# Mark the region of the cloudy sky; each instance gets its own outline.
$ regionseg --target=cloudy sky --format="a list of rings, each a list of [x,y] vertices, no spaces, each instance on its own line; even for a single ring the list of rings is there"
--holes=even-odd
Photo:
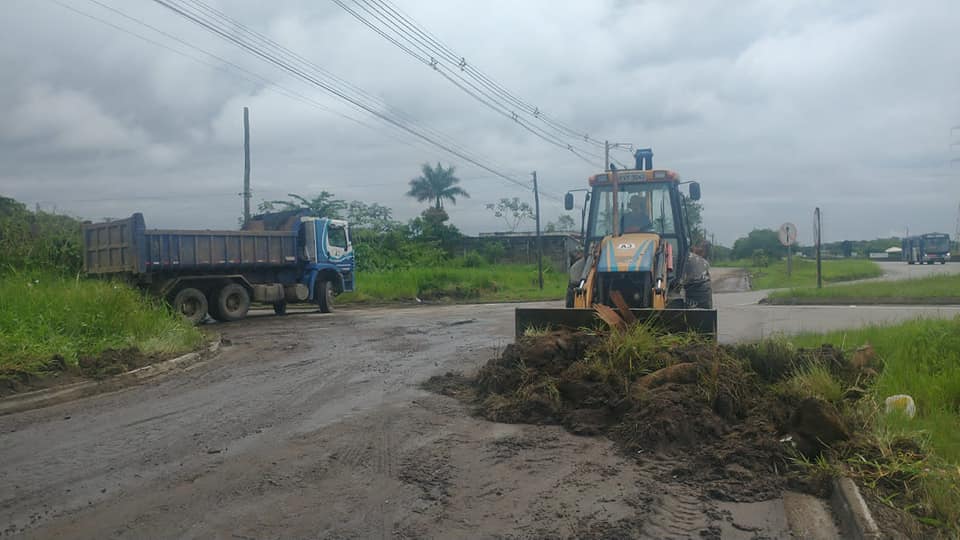
[[[960,95],[960,4],[954,0],[905,2],[861,1],[704,1],[393,0],[393,4],[495,82],[559,122],[593,138],[652,146],[656,164],[702,182],[705,225],[725,245],[754,228],[792,221],[801,228],[800,242],[809,242],[813,207],[823,208],[825,239],[870,238],[910,232],[955,231],[960,189],[960,138]],[[340,198],[387,204],[401,220],[416,216],[424,206],[403,195],[422,162],[454,164],[470,197],[448,208],[453,222],[468,234],[504,228],[483,205],[505,196],[533,200],[530,191],[403,132],[223,39],[150,0],[5,0],[0,22],[0,194],[92,220],[143,211],[149,227],[233,228],[240,216],[242,180],[242,107],[251,109],[254,203],[292,193],[311,195],[325,189]],[[580,186],[599,168],[539,138],[464,93],[433,69],[399,49],[329,0],[205,0],[210,5],[310,62],[314,81],[328,81],[331,74],[351,84],[351,92],[431,137],[462,149],[479,162],[524,184],[538,170],[546,221],[562,214],[561,194]],[[583,140],[563,141],[603,153]],[[541,120],[525,116],[535,126],[550,130]],[[629,163],[629,154],[615,151],[615,158]],[[192,9],[195,1],[175,0]]]

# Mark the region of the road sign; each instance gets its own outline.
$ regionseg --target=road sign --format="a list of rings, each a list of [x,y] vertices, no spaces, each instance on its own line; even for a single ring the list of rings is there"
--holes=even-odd
[[[779,240],[783,246],[791,246],[796,242],[797,236],[797,226],[788,222],[781,225],[778,234]]]

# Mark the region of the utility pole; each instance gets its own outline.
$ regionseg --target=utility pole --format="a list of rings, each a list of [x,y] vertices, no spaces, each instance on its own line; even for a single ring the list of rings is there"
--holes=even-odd
[[[822,288],[822,277],[821,254],[821,213],[819,207],[816,206],[814,216],[814,228],[815,240],[816,260],[817,282],[817,288]]]
[[[613,148],[628,148],[632,150],[633,146],[633,143],[610,143],[609,141],[605,141],[604,144],[605,148],[604,161],[604,171],[609,173],[611,164],[610,161],[610,150]]]
[[[537,171],[532,171],[533,185],[535,200],[536,243],[538,267],[538,279],[539,289],[543,290],[544,285],[543,280],[542,251],[542,244],[540,222],[540,208],[538,187],[537,178]]]
[[[249,224],[250,218],[250,200],[252,195],[250,189],[250,147],[249,124],[249,112],[248,107],[243,107],[243,114],[244,144],[244,181],[242,194],[244,199],[243,212],[243,222],[245,227]]]

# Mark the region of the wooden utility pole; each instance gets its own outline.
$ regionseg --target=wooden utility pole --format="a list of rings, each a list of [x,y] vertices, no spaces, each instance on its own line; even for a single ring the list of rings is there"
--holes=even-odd
[[[248,225],[251,217],[250,212],[250,201],[252,195],[250,189],[250,147],[249,124],[249,112],[247,107],[243,107],[243,114],[244,142],[244,181],[242,194],[244,199],[243,210],[243,220],[244,226]]]
[[[537,260],[538,264],[538,279],[539,289],[543,290],[544,285],[543,280],[542,249],[540,210],[539,195],[538,188],[537,171],[532,171],[533,184],[533,188],[535,199],[535,211],[536,233]]]

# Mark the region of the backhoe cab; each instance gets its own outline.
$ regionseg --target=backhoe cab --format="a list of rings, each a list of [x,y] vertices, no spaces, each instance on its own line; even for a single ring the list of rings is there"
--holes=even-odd
[[[713,304],[708,262],[691,251],[687,197],[680,192],[680,177],[673,171],[652,169],[652,150],[643,149],[636,152],[636,168],[610,171],[591,176],[585,201],[587,217],[584,229],[583,254],[571,267],[565,309],[517,309],[517,334],[523,334],[527,327],[562,326],[579,327],[599,324],[594,312],[595,305],[631,310],[635,318],[642,321],[656,319],[660,325],[671,331],[691,330],[715,336],[717,319]],[[685,182],[689,187],[689,200],[700,200],[700,185],[695,182]],[[572,210],[574,203],[572,192],[565,197],[565,209]]]

